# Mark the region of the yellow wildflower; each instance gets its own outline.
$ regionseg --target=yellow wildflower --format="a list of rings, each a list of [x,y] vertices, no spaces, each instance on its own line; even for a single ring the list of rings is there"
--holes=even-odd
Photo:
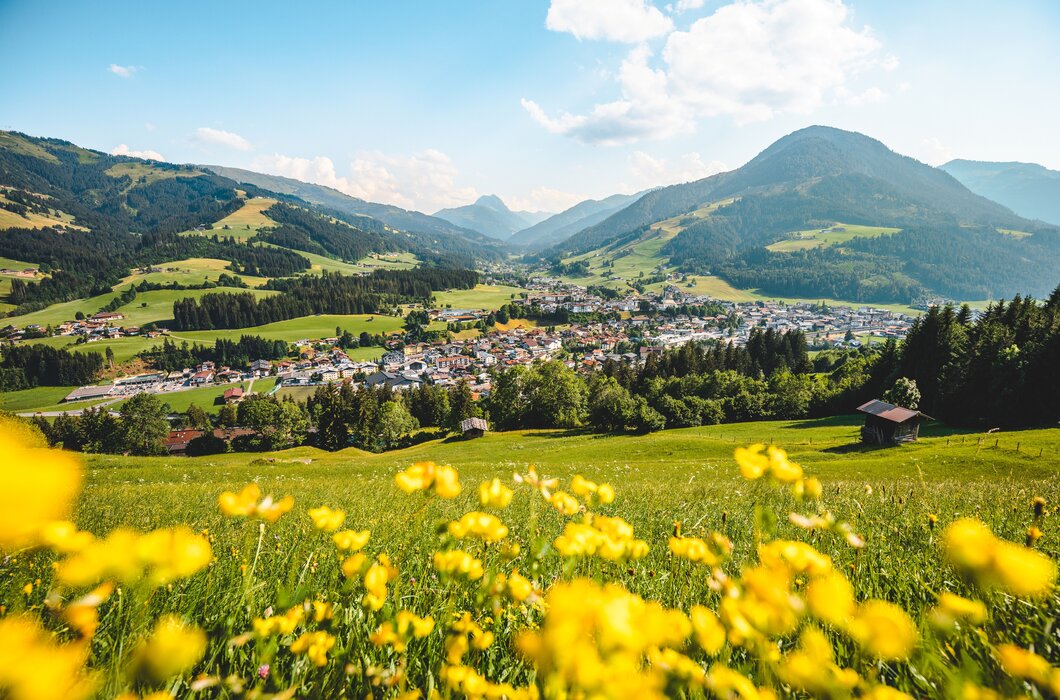
[[[298,655],[305,654],[314,665],[321,667],[327,665],[327,653],[335,646],[336,638],[327,632],[321,631],[303,633],[300,637],[291,644],[290,649],[291,653]]]
[[[396,578],[398,573],[396,568],[391,565],[389,558],[386,554],[380,554],[377,559],[368,569],[364,576],[364,584],[366,591],[362,601],[364,606],[372,610],[377,611],[382,608],[387,596],[387,584]]]
[[[17,615],[0,619],[0,660],[0,695],[11,700],[75,700],[91,697],[95,690],[95,678],[84,671],[91,650],[86,642],[70,644],[57,644],[52,634],[42,628],[38,620],[27,615]]]
[[[807,586],[805,598],[810,610],[814,616],[834,627],[840,629],[844,628],[856,611],[856,604],[853,587],[844,575],[833,570],[812,579]]]
[[[367,543],[370,537],[370,530],[357,531],[351,530],[343,530],[333,533],[332,539],[337,548],[341,551],[355,552],[363,548]]]
[[[482,506],[489,506],[502,509],[507,507],[513,496],[514,492],[497,478],[489,482],[483,482],[479,487],[479,501]]]
[[[522,602],[528,599],[534,592],[534,587],[532,582],[517,571],[513,571],[507,578],[507,590],[510,597],[517,602]]]
[[[41,530],[41,543],[57,553],[68,554],[80,551],[92,543],[95,538],[91,533],[78,530],[75,524],[69,521],[55,521],[45,525]]]
[[[722,534],[714,532],[710,535],[708,540],[692,537],[671,537],[669,541],[669,548],[672,554],[696,563],[702,563],[712,567],[720,565],[732,552],[732,542]]]
[[[479,580],[483,575],[482,562],[463,550],[451,550],[435,553],[433,558],[434,568],[443,576],[464,578],[468,580]]]
[[[416,463],[396,475],[395,482],[399,489],[407,493],[411,493],[420,490],[426,491],[433,487],[437,495],[443,498],[451,499],[459,495],[461,488],[456,470],[449,466],[439,466],[433,462],[427,461]]]
[[[950,631],[959,623],[966,623],[973,626],[982,625],[987,619],[987,608],[981,601],[968,599],[948,592],[944,592],[939,595],[938,604],[929,612],[929,620],[934,627],[941,631]]]
[[[62,610],[62,615],[65,621],[83,637],[90,638],[94,635],[99,623],[98,608],[111,594],[116,586],[111,581],[100,585],[85,595],[71,603]]]
[[[343,560],[341,567],[343,574],[348,578],[354,578],[358,576],[363,569],[367,559],[366,555],[361,551]]]
[[[847,627],[848,633],[863,649],[876,658],[883,660],[904,660],[908,658],[917,642],[917,631],[909,616],[898,606],[888,602],[877,600],[871,600],[860,605]]]
[[[784,683],[815,697],[847,696],[860,680],[858,674],[851,669],[844,669],[835,664],[831,645],[820,630],[810,627],[804,630],[800,636],[797,648],[784,656],[777,670],[778,675]]]
[[[161,682],[189,671],[202,657],[205,652],[207,640],[205,633],[197,627],[185,623],[178,615],[166,615],[157,622],[150,637],[139,645],[133,655],[134,665],[143,673],[157,682]]]
[[[259,637],[266,638],[276,635],[283,636],[291,634],[304,619],[305,609],[300,605],[291,608],[282,615],[274,615],[262,618],[256,618],[252,623],[255,634]]]
[[[1057,567],[1055,562],[1043,553],[996,537],[985,524],[973,519],[964,518],[951,523],[943,534],[946,557],[951,563],[975,577],[981,585],[1003,589],[1015,595],[1032,598],[1044,596],[1052,589],[1057,577]]]
[[[555,509],[562,514],[568,516],[577,514],[583,508],[574,497],[564,491],[558,491],[550,495],[548,500]]]
[[[724,646],[726,638],[725,629],[716,613],[702,605],[694,605],[690,611],[689,615],[696,643],[709,655],[716,656]]]
[[[260,488],[256,483],[250,483],[238,492],[226,491],[221,493],[218,499],[219,507],[224,514],[230,516],[257,517],[269,523],[274,523],[284,514],[288,512],[293,508],[294,502],[291,496],[285,496],[276,502],[270,494],[262,500]]]
[[[1012,644],[1002,644],[995,649],[998,660],[1003,670],[1011,676],[1030,681],[1042,687],[1048,687],[1052,678],[1056,672],[1047,660],[1039,655]]]
[[[447,528],[450,535],[459,539],[467,537],[473,537],[488,542],[496,542],[505,538],[510,530],[495,516],[482,512],[472,511],[464,515],[458,520],[449,523]]]
[[[137,550],[140,560],[149,568],[149,577],[154,584],[163,584],[192,575],[208,565],[214,557],[208,539],[182,525],[171,528],[164,528],[147,533],[138,540]]]
[[[344,510],[334,510],[327,506],[321,506],[309,510],[308,513],[313,522],[315,528],[325,532],[335,532],[344,523],[346,515]]]
[[[42,529],[52,522],[68,519],[75,499],[81,489],[82,473],[80,457],[72,452],[48,448],[40,433],[30,426],[13,419],[0,417],[0,480],[3,484],[0,494],[0,550],[8,552],[40,543]]]

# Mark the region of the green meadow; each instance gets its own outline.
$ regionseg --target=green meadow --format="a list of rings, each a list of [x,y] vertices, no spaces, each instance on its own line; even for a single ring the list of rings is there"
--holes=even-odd
[[[858,600],[879,598],[898,605],[912,617],[920,643],[908,661],[872,662],[841,634],[829,635],[838,663],[917,697],[941,696],[931,689],[975,681],[1015,693],[1021,687],[999,673],[990,651],[993,640],[1017,640],[1057,661],[1050,631],[1060,607],[1056,594],[1033,603],[1003,595],[985,595],[993,614],[981,628],[959,631],[947,643],[960,646],[967,663],[949,664],[926,619],[939,591],[984,598],[984,594],[943,562],[939,533],[954,520],[972,513],[1005,539],[1021,542],[1032,517],[1031,499],[1060,500],[1060,429],[980,435],[928,425],[918,444],[871,450],[858,445],[858,417],[751,423],[673,430],[642,436],[610,436],[554,431],[495,432],[475,441],[449,438],[383,454],[301,448],[276,453],[215,455],[197,458],[88,455],[87,480],[74,518],[79,526],[99,535],[121,525],[141,530],[181,524],[209,534],[215,557],[206,570],[154,592],[144,610],[107,602],[93,646],[94,667],[101,669],[104,695],[125,684],[117,641],[145,633],[160,611],[174,612],[209,632],[209,651],[185,676],[235,677],[273,692],[294,686],[303,696],[334,696],[348,689],[370,692],[365,670],[403,662],[403,681],[420,688],[443,684],[444,635],[456,612],[465,609],[496,636],[490,647],[463,660],[492,681],[524,685],[534,681],[533,668],[516,648],[519,630],[538,626],[541,612],[518,606],[489,609],[477,585],[439,578],[431,563],[433,551],[456,547],[480,557],[489,572],[519,570],[541,590],[575,577],[618,583],[633,593],[685,612],[695,602],[718,608],[706,571],[669,554],[667,542],[679,522],[683,536],[725,535],[733,542],[732,557],[722,568],[734,575],[755,562],[758,538],[808,541],[848,577]],[[525,474],[531,465],[567,489],[574,474],[613,485],[618,497],[611,505],[593,507],[600,514],[624,518],[650,549],[643,559],[625,562],[561,556],[553,542],[568,522],[528,486],[514,483],[512,473]],[[344,527],[369,530],[368,558],[386,553],[398,571],[380,613],[363,608],[361,579],[345,580],[329,537],[313,529],[306,511],[322,504],[345,511]],[[305,599],[334,602],[334,619],[306,629],[326,629],[337,640],[320,668],[306,665],[283,644],[233,644],[268,607],[278,614]],[[821,506],[797,501],[782,487],[742,479],[733,458],[733,448],[755,441],[774,442],[823,483]],[[505,541],[521,547],[511,563],[492,546],[439,535],[450,521],[479,508],[476,485],[495,476],[516,490],[511,506],[496,512],[509,531]],[[222,515],[216,505],[219,494],[255,481],[265,494],[293,496],[295,507],[276,524],[261,527]],[[457,467],[464,492],[452,500],[398,491],[393,475],[421,459]],[[437,630],[404,657],[371,642],[368,635],[400,608],[433,617]],[[788,521],[788,512],[814,513],[818,507],[845,522],[865,541],[857,550],[838,535],[806,532]],[[44,592],[51,574],[44,559],[40,569],[9,568],[0,580],[0,601],[23,601],[23,586],[40,575]],[[737,650],[725,651],[728,666],[768,684],[754,658]],[[1057,528],[1048,525],[1036,547],[1055,558],[1060,544]],[[173,680],[166,687],[178,695],[188,692],[188,680]],[[714,662],[694,648],[686,652],[706,669]],[[262,663],[271,664],[265,681],[253,680]],[[25,604],[38,604],[36,589]]]
[[[387,334],[401,330],[405,324],[403,319],[391,316],[358,314],[354,315],[314,315],[259,326],[226,330],[194,331],[182,331],[173,333],[171,337],[199,342],[212,341],[218,337],[236,340],[243,335],[254,335],[273,340],[284,340],[292,342],[302,339],[315,339],[335,336],[337,326],[340,330],[347,330],[354,335],[358,335],[362,332],[373,334]]]

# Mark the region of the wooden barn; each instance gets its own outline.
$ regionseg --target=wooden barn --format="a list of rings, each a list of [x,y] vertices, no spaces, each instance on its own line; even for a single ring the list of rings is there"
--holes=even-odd
[[[462,420],[459,427],[464,438],[471,438],[481,437],[489,430],[487,421],[483,418],[474,417]]]
[[[921,421],[931,418],[917,410],[900,407],[880,400],[871,400],[856,409],[866,416],[865,423],[861,430],[862,443],[878,445],[894,445],[917,441]]]

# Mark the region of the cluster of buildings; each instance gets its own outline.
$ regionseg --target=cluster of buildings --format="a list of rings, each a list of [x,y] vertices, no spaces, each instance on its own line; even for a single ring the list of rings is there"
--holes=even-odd
[[[125,315],[120,312],[99,312],[89,317],[67,320],[52,327],[51,331],[53,335],[83,338],[84,343],[125,337],[138,336],[153,338],[169,333],[167,329],[144,331],[135,326],[123,326],[119,323],[125,320]],[[4,339],[15,341],[29,338],[40,337],[48,330],[39,324],[28,324],[23,327],[11,327],[6,330]]]
[[[516,315],[534,318],[567,317],[572,321],[554,328],[514,319],[476,337],[406,344],[399,333],[392,336],[378,361],[356,361],[338,346],[338,338],[297,341],[291,358],[278,361],[256,360],[247,368],[216,367],[209,362],[173,373],[150,373],[116,380],[113,384],[78,388],[67,397],[67,401],[119,397],[142,391],[164,393],[214,385],[225,385],[275,374],[278,387],[312,386],[342,381],[355,382],[402,391],[427,383],[448,387],[466,379],[476,394],[489,394],[490,371],[559,357],[571,367],[590,372],[609,360],[634,363],[642,361],[649,353],[691,342],[719,341],[745,344],[753,328],[803,332],[812,347],[857,347],[868,339],[902,339],[913,321],[913,317],[884,309],[803,303],[793,304],[767,301],[727,302],[692,294],[671,284],[662,291],[611,299],[553,278],[536,278],[528,283],[528,292],[511,302],[527,311]],[[112,326],[125,318],[120,312],[110,312],[58,325],[58,333],[85,335],[87,340],[140,332],[136,329]],[[489,311],[445,308],[427,310],[432,322],[473,324],[485,319]],[[241,390],[223,394],[225,402],[242,400]],[[700,314],[687,313],[688,309],[710,310]]]

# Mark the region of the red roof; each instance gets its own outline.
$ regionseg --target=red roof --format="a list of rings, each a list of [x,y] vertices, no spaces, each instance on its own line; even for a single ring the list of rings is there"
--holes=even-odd
[[[913,418],[920,417],[928,417],[918,411],[896,406],[892,404],[878,400],[872,400],[858,407],[857,411],[873,415],[895,423],[903,423]]]

